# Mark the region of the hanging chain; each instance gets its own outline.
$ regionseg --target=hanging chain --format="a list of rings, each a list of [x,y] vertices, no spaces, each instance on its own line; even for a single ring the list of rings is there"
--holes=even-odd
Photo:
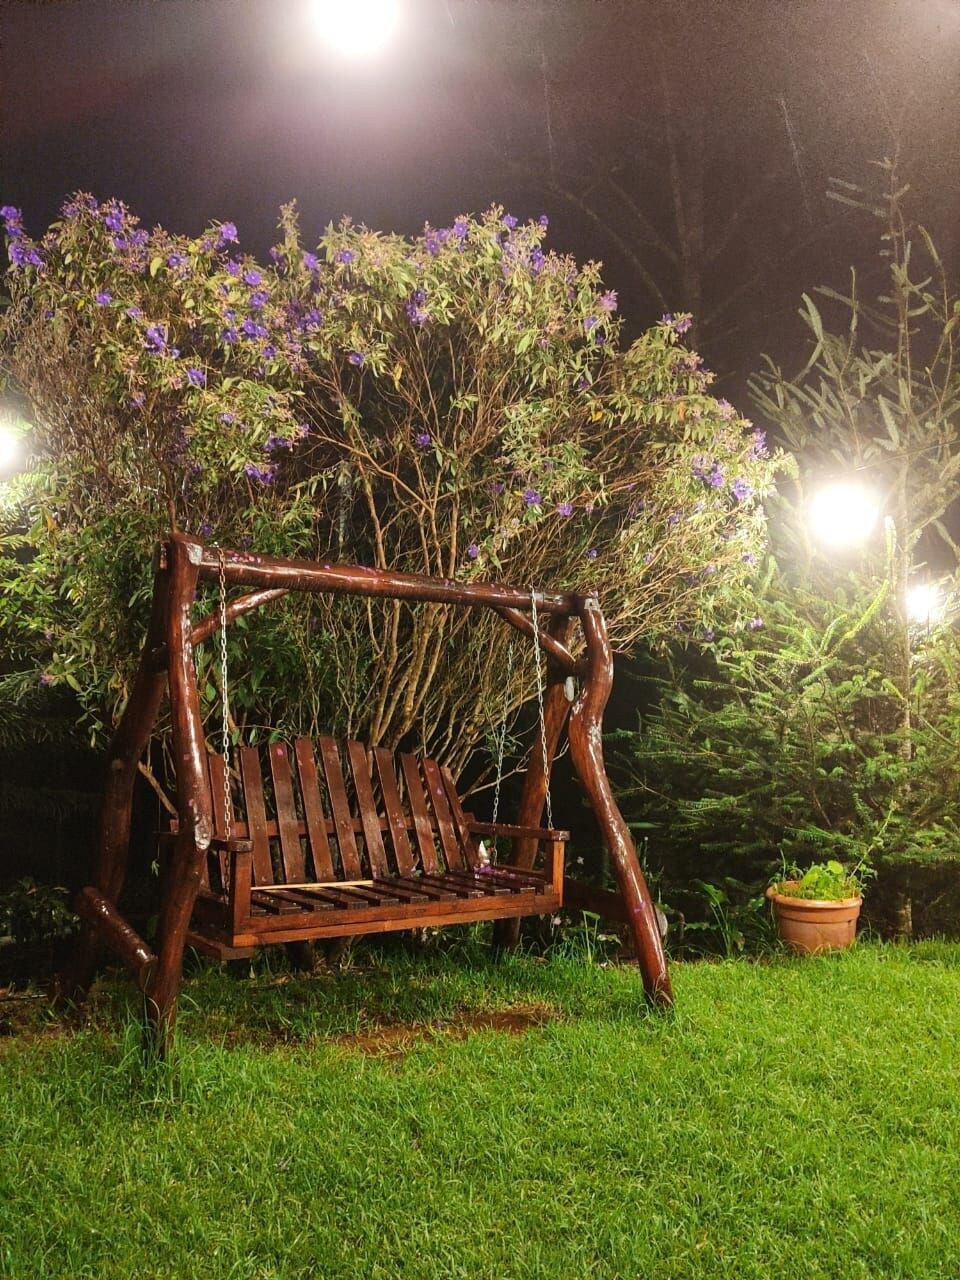
[[[537,688],[540,736],[544,779],[546,812],[548,829],[553,829],[552,804],[550,786],[550,772],[548,759],[544,699],[544,687],[541,663],[541,652],[537,605],[537,591],[531,591],[531,618],[533,629],[533,635]]]
[[[503,770],[511,680],[513,671],[514,651],[514,645],[512,637],[508,649],[506,675],[504,689],[503,710],[499,735],[496,778],[493,804],[492,823],[496,824],[498,817]]]
[[[218,548],[219,584],[221,691],[223,778],[224,830],[226,841],[231,839],[231,825],[230,782],[231,749],[228,683],[227,634],[227,613],[225,559],[223,550]]]

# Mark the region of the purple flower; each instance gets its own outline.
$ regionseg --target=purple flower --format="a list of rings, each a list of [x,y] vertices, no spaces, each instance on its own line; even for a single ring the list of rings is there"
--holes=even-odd
[[[263,348],[263,356],[267,359],[271,359],[275,357],[277,353],[276,346],[269,344]]]
[[[230,258],[225,264],[228,274],[235,277],[239,277],[242,269],[240,261]]]
[[[468,233],[468,218],[459,215],[454,221],[452,228],[453,235],[460,240],[465,239]]]
[[[527,487],[522,495],[524,504],[528,506],[540,506],[542,503],[542,495],[534,489]]]
[[[643,564],[649,564],[653,561],[654,557],[654,553],[649,551],[643,555]]]
[[[584,331],[589,333],[599,322],[597,317],[592,315],[585,318],[583,324]]]
[[[719,399],[717,402],[717,409],[721,418],[728,419],[732,418],[736,416],[736,411],[733,405],[727,399]]]
[[[238,238],[237,226],[232,222],[227,222],[220,225],[219,230],[219,242],[221,247],[225,244],[231,242],[237,242]]]
[[[519,220],[513,215],[508,213],[504,215],[502,220],[505,227],[509,230],[511,230],[517,226]]]
[[[734,497],[738,502],[749,498],[754,493],[753,488],[745,479],[738,477],[733,483],[731,487],[731,491]]]
[[[565,501],[558,504],[556,508],[557,514],[565,518],[573,515],[574,511],[574,506],[571,502]]]
[[[219,422],[226,424],[231,424],[235,422],[235,415],[230,412],[224,412],[219,415]]]
[[[721,463],[717,461],[713,465],[712,469],[706,477],[706,481],[712,488],[719,488],[723,486],[725,478],[724,475],[724,470]]]
[[[601,309],[609,313],[616,312],[618,305],[618,293],[614,290],[610,290],[601,295],[599,302]]]
[[[365,360],[365,354],[358,351],[351,351],[348,356],[348,362],[354,366],[362,366]]]
[[[262,308],[266,304],[269,299],[269,292],[264,289],[256,291],[250,295],[249,302],[250,307],[256,309]]]
[[[247,463],[244,468],[245,474],[250,478],[264,484],[271,484],[275,478],[277,470],[276,464],[269,464],[262,467],[252,463]]]
[[[125,313],[129,318],[137,320],[143,317],[143,311],[139,306],[133,305],[125,309]]]
[[[431,442],[431,437],[430,432],[419,432],[415,437],[415,443],[418,447],[423,448],[430,446]]]
[[[429,319],[429,312],[412,301],[405,304],[405,312],[413,324],[422,325],[426,323]]]
[[[303,265],[309,272],[316,272],[319,268],[319,258],[314,254],[306,251],[303,255]]]
[[[755,631],[763,628],[764,624],[763,620],[760,616],[752,618],[748,621],[747,626],[750,631]]]
[[[22,211],[16,207],[11,205],[5,205],[0,208],[0,217],[2,217],[7,227],[8,233],[12,225],[19,228],[22,224]]]
[[[437,256],[440,252],[442,246],[442,242],[436,234],[431,233],[425,237],[425,246],[428,252],[433,256]]]
[[[678,335],[682,335],[689,331],[692,326],[692,316],[682,314],[677,316],[672,313],[666,313],[661,318],[660,324],[672,329]]]
[[[26,266],[32,266],[39,267],[43,265],[43,259],[37,250],[33,248],[25,248],[21,240],[17,239],[12,239],[7,250],[11,261],[15,267],[22,268]]]
[[[142,408],[145,402],[145,397],[144,393],[140,392],[131,396],[130,402],[133,407]]]
[[[97,305],[104,306],[108,305],[112,300],[112,295],[109,291],[103,290],[95,294],[95,301]]]
[[[186,255],[178,252],[168,254],[166,261],[167,266],[172,269],[176,269],[185,265],[187,261]]]
[[[750,565],[755,564],[757,558],[755,554],[751,552],[743,553],[742,559],[743,563]]]
[[[206,384],[206,374],[203,369],[196,367],[191,367],[187,369],[187,379],[193,386],[201,387]]]
[[[673,512],[668,518],[667,522],[669,526],[675,526],[679,523],[681,518],[679,514]]]
[[[116,205],[112,205],[108,210],[104,218],[104,223],[107,229],[113,232],[118,232],[122,230],[123,222],[122,211]]]
[[[243,273],[243,280],[245,284],[251,287],[255,287],[261,283],[261,273],[255,269],[249,269]]]
[[[538,275],[543,269],[546,261],[545,256],[539,246],[535,246],[531,251],[529,257],[529,267],[532,275]]]
[[[476,560],[479,553],[479,548],[476,543],[472,543],[468,546],[466,554],[470,560]]]
[[[227,345],[231,345],[237,342],[239,338],[239,333],[236,327],[230,326],[224,329],[221,334],[221,341]]]
[[[761,430],[756,430],[752,436],[752,443],[748,451],[748,459],[755,460],[763,459],[767,457],[766,439],[765,432]]]
[[[241,324],[241,330],[246,337],[253,339],[266,337],[269,334],[267,328],[251,317],[247,317]]]
[[[505,486],[503,482],[496,481],[491,484],[491,490],[494,495],[499,496],[503,494],[505,490]]]
[[[353,250],[346,249],[340,249],[335,256],[335,262],[343,264],[349,264],[354,261],[356,256]]]
[[[167,336],[164,327],[160,325],[152,325],[147,328],[144,338],[144,347],[149,350],[155,353],[161,353],[165,351],[167,347]]]
[[[713,629],[708,628],[704,630],[702,640],[709,643],[715,639],[715,633]]]
[[[549,226],[549,217],[545,214],[541,214],[538,219],[538,225],[545,229]]]
[[[591,561],[596,559],[598,555],[598,551],[596,547],[590,547],[586,553],[586,557]]]

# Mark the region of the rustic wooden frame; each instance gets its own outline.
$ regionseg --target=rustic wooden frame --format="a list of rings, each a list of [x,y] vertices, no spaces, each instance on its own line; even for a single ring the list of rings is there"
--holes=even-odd
[[[222,568],[227,585],[249,589],[227,606],[228,622],[291,591],[357,595],[492,609],[524,635],[533,636],[530,592],[496,584],[469,583],[362,567],[270,558],[250,552],[210,548],[191,536],[173,532],[158,549],[148,632],[131,693],[111,744],[100,826],[95,885],[81,893],[82,930],[71,966],[59,985],[63,998],[82,1001],[91,983],[102,946],[109,945],[131,966],[145,994],[149,1027],[161,1052],[168,1045],[174,1022],[183,956],[209,850],[218,848],[232,864],[230,911],[237,927],[249,916],[250,841],[224,842],[216,837],[193,652],[219,625],[216,612],[194,623],[192,613],[198,583],[216,581]],[[529,754],[513,841],[512,867],[530,870],[544,834],[539,828],[550,768],[566,726],[572,762],[593,808],[620,887],[610,911],[628,925],[649,997],[660,1006],[672,1003],[672,990],[653,905],[630,833],[615,801],[602,757],[602,719],[613,681],[613,660],[605,623],[597,598],[569,593],[537,594],[537,613],[547,621],[538,638],[548,657],[544,745],[538,737]],[[117,909],[127,865],[133,793],[138,763],[148,745],[165,690],[169,692],[179,820],[163,882],[155,951],[139,938]],[[338,921],[352,934],[432,924],[429,911],[382,912],[380,917]],[[510,942],[511,917],[524,914],[516,897],[470,902],[461,918],[497,918],[501,942]],[[563,883],[559,843],[551,845],[549,875],[558,894]],[[577,622],[585,645],[582,658],[574,658],[569,643]],[[579,692],[569,701],[569,676],[579,681]],[[476,823],[471,830],[482,835],[486,824]]]

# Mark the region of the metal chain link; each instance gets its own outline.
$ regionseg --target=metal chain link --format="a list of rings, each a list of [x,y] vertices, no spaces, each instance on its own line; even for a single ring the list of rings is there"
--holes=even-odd
[[[223,550],[218,548],[220,604],[220,650],[221,674],[222,749],[224,768],[223,774],[224,830],[227,841],[231,838],[230,771],[231,757],[231,748],[228,682],[227,636],[227,613],[225,559]]]
[[[531,591],[531,619],[533,627],[533,637],[536,672],[539,721],[545,792],[545,801],[548,829],[553,829],[552,801],[550,787],[550,773],[547,750],[544,696],[544,686],[541,662],[541,652],[537,605],[537,591]]]

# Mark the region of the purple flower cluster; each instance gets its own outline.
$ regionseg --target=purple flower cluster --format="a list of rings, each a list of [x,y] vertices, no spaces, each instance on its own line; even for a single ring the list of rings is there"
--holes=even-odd
[[[430,446],[431,442],[431,436],[429,432],[424,431],[416,434],[415,439],[415,444],[420,448],[426,448]]]
[[[362,366],[365,360],[365,354],[358,351],[351,351],[348,356],[348,363],[356,367]]]
[[[355,260],[356,255],[352,250],[346,249],[340,249],[335,256],[335,262],[340,264],[349,265]]]
[[[197,387],[202,387],[206,385],[207,378],[204,370],[197,367],[191,367],[187,369],[187,379],[190,384]]]
[[[571,517],[574,513],[574,506],[570,501],[565,501],[558,504],[556,508],[557,514],[565,518]]]
[[[470,560],[476,560],[479,554],[479,547],[475,542],[471,542],[467,549],[467,555]]]
[[[9,241],[8,254],[14,267],[22,269],[28,266],[41,267],[43,263],[43,258],[37,249],[27,243],[20,210],[10,204],[0,208],[0,216],[4,220],[6,234]]]
[[[411,298],[405,305],[405,311],[411,322],[417,325],[423,325],[429,320],[429,314],[424,306],[427,296],[427,291],[421,288],[415,291]]]
[[[314,254],[306,251],[303,255],[303,265],[306,270],[310,272],[315,272],[319,270],[319,258]]]
[[[258,321],[251,317],[247,317],[243,321],[240,327],[243,334],[252,340],[268,337],[268,331],[266,327]]]
[[[747,628],[752,631],[756,631],[762,629],[764,625],[763,619],[759,616],[751,619],[747,622]]]
[[[100,306],[105,306],[112,302],[112,294],[106,290],[100,290],[95,296],[94,302]]]
[[[522,497],[524,504],[529,507],[540,506],[542,503],[542,495],[536,490],[531,487],[529,487],[524,490]]]
[[[220,225],[218,237],[219,239],[219,247],[223,247],[226,243],[235,243],[238,239],[238,233],[236,225],[232,222],[227,222]]]
[[[743,477],[737,477],[730,488],[733,496],[738,502],[743,501],[751,497],[754,491],[752,486]]]
[[[753,460],[757,460],[764,459],[768,457],[765,432],[761,430],[756,430],[752,436],[752,442],[747,455],[748,459]]]
[[[672,313],[665,313],[661,318],[660,324],[670,329],[678,335],[682,335],[688,332],[692,326],[692,316],[685,314],[675,315]]]
[[[599,302],[600,308],[608,313],[612,313],[616,311],[618,307],[618,293],[614,290],[610,290],[601,295]]]
[[[720,417],[724,419],[733,419],[736,415],[736,410],[732,404],[724,398],[717,400],[717,407]]]
[[[252,463],[247,463],[244,468],[245,474],[250,478],[262,484],[270,484],[276,479],[277,468],[276,464],[269,464],[262,467]]]
[[[257,269],[248,269],[243,274],[243,282],[249,287],[254,288],[260,284],[262,279],[261,274]]]
[[[146,349],[156,354],[167,352],[167,335],[164,325],[151,325],[146,328],[143,345]]]

